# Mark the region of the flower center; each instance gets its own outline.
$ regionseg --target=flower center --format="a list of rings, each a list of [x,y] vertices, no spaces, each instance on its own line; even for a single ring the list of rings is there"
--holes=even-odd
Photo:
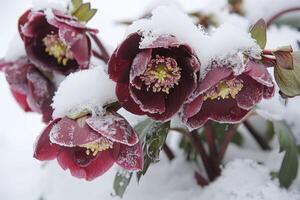
[[[226,99],[230,97],[231,97],[234,99],[239,92],[240,92],[243,87],[243,83],[242,80],[235,79],[231,79],[231,80],[221,82],[216,86],[212,88],[208,91],[204,97],[204,101],[208,99],[214,100],[215,99],[221,99],[219,98]]]
[[[43,40],[43,42],[46,48],[45,47],[45,51],[49,54],[48,55],[52,56],[56,59],[58,63],[63,65],[66,66],[69,60],[71,60],[74,58],[72,52],[71,52],[69,47],[60,39],[59,38],[57,34],[50,34],[52,35],[47,35]]]
[[[103,137],[98,140],[94,142],[82,145],[79,147],[83,147],[86,148],[86,153],[87,155],[91,155],[95,156],[100,152],[108,149],[112,149],[113,145],[113,142]]]
[[[147,91],[151,88],[154,93],[162,91],[168,94],[169,94],[171,88],[174,88],[174,86],[179,84],[179,81],[181,77],[180,69],[175,59],[168,57],[167,57],[156,55],[156,57],[150,61],[143,75],[140,76],[141,80],[144,82],[147,87]]]

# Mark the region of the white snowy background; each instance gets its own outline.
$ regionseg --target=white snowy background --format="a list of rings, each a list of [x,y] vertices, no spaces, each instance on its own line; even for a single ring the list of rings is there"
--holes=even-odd
[[[277,180],[271,180],[270,171],[279,169],[282,156],[277,145],[277,140],[273,141],[274,149],[269,152],[261,152],[251,137],[247,136],[246,148],[242,149],[234,145],[230,146],[226,158],[228,163],[224,169],[220,178],[206,188],[200,188],[196,183],[193,177],[195,166],[185,162],[181,152],[175,149],[176,159],[170,163],[161,153],[161,162],[151,167],[146,176],[142,178],[139,185],[134,178],[124,197],[125,200],[155,199],[162,200],[225,200],[281,200],[285,199],[294,200],[300,200],[300,182],[299,177],[288,191],[280,188]],[[84,199],[93,200],[102,200],[119,199],[113,196],[112,182],[116,171],[115,167],[101,177],[92,182],[88,182],[74,178],[66,171],[61,170],[56,161],[42,163],[32,158],[34,141],[45,125],[41,123],[40,115],[34,114],[25,114],[17,105],[11,95],[3,74],[0,74],[0,174],[0,200],[62,200],[67,199],[80,200]],[[133,19],[141,15],[153,1],[149,0],[91,0],[93,6],[98,8],[98,13],[88,26],[99,28],[101,39],[114,48],[121,42],[125,32],[125,27],[115,25],[114,20]],[[17,19],[26,9],[30,8],[32,0],[13,0],[5,1],[1,0],[0,23],[1,30],[0,39],[0,57],[4,56],[10,41],[17,32]],[[241,26],[245,26],[261,17],[267,18],[280,9],[296,5],[300,6],[299,0],[247,0],[245,9],[250,21],[246,21],[236,16],[230,17],[225,13],[218,12],[221,21],[230,21]],[[300,118],[299,98],[292,100],[287,108],[282,107],[277,95],[271,102],[266,101],[261,104],[261,108],[266,108],[273,114],[277,114],[288,121],[293,127],[296,137],[300,138],[300,123],[296,121]],[[269,47],[291,44],[296,48],[296,39],[300,40],[300,33],[288,27],[271,27],[269,34]],[[215,11],[224,6],[224,0],[179,0],[179,4],[186,10],[199,8],[208,11]],[[169,141],[173,149],[175,139]],[[262,161],[265,165],[258,165],[255,161]]]

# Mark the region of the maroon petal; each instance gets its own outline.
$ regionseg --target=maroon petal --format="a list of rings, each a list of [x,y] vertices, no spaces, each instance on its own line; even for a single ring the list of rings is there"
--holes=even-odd
[[[161,92],[155,93],[151,91],[148,91],[144,85],[141,89],[141,90],[136,89],[135,87],[130,87],[129,89],[131,96],[135,102],[136,103],[137,103],[142,111],[149,113],[157,113],[161,114],[161,113],[165,112],[166,108],[165,99],[165,94]]]
[[[72,52],[75,59],[81,68],[84,69],[88,68],[89,63],[91,54],[91,46],[90,41],[84,32],[81,32],[73,28],[66,25],[64,25],[59,27],[59,36],[70,48]]]
[[[28,87],[29,91],[27,97],[27,101],[29,104],[31,109],[37,112],[41,113],[45,115],[45,120],[51,116],[52,110],[51,106],[50,106],[52,102],[52,98],[54,94],[55,89],[52,83],[48,80],[36,69],[32,67],[28,70],[27,77],[28,83]]]
[[[11,91],[14,97],[18,103],[25,112],[30,112],[32,111],[27,102],[27,96],[11,89]]]
[[[58,156],[57,155],[57,160],[60,166],[65,170],[69,169],[71,173],[72,176],[79,178],[86,178],[87,176],[85,168],[80,167],[76,162],[75,159],[74,152],[70,150],[66,150],[66,148],[64,148],[64,150],[60,152]]]
[[[23,94],[27,93],[28,89],[27,76],[27,72],[30,66],[31,67],[32,67],[27,58],[23,57],[5,67],[4,71],[6,78],[6,79],[10,86],[12,88],[16,91]]]
[[[49,19],[48,22],[49,23],[54,26],[58,27],[62,24],[64,24],[81,31],[93,32],[91,33],[97,34],[98,32],[98,30],[96,29],[89,28],[84,25],[84,24],[79,22],[76,18],[71,15],[68,15],[58,10],[52,10],[53,14],[54,14],[55,18]]]
[[[37,143],[35,147],[34,156],[37,159],[42,161],[55,159],[58,154],[60,150],[60,147],[56,144],[52,143],[49,138],[50,131],[51,131],[56,124],[60,119],[55,119],[57,120],[53,120],[46,128],[39,137],[37,141]]]
[[[204,101],[204,102],[201,109],[197,114],[190,118],[186,122],[188,126],[194,129],[198,128],[202,126],[209,120],[211,120],[223,123],[236,123],[242,120],[246,115],[249,111],[241,109],[237,104],[235,100],[231,98],[227,99],[217,100],[208,100]]]
[[[129,91],[129,87],[128,84],[118,83],[116,85],[116,93],[117,97],[123,108],[124,108],[128,111],[132,113],[137,115],[141,115],[145,114],[135,102],[132,98]]]
[[[260,102],[263,97],[263,94],[264,86],[258,82],[254,80],[248,76],[243,76],[243,75],[239,78],[243,81],[243,85],[244,85],[242,89],[236,96],[237,105],[241,108],[245,110],[249,110],[253,108],[258,102]]]
[[[52,142],[58,144],[62,146],[72,147],[79,146],[93,142],[98,139],[102,136],[95,132],[87,125],[85,121],[86,117],[81,118],[77,120],[73,120],[66,117],[64,117],[56,124],[50,134],[50,138]]]
[[[108,63],[108,72],[110,76],[111,79],[115,81],[124,83],[128,82],[129,78],[130,68],[135,57],[140,51],[139,46],[141,36],[137,33],[133,33],[126,38],[119,47],[115,50]]]
[[[103,151],[98,154],[96,159],[95,159],[85,168],[86,172],[86,180],[91,181],[97,177],[101,176],[111,168],[115,161],[112,155],[111,151],[110,151],[106,150],[108,151]]]
[[[97,177],[102,175],[103,174],[109,169],[110,169],[114,162],[113,156],[112,155],[110,151],[105,151],[98,153],[98,155],[92,159],[88,155],[84,154],[84,149],[74,148],[64,148],[64,150],[58,155],[57,160],[61,167],[65,170],[69,169],[71,173],[74,177],[81,178],[83,178],[89,181],[90,181]]]
[[[138,136],[130,125],[122,116],[116,113],[107,112],[102,116],[92,117],[86,118],[86,122],[92,129],[111,141],[123,144],[130,146],[137,144],[139,140]]]
[[[187,119],[197,114],[200,110],[203,104],[203,97],[204,96],[200,95],[199,96],[192,101],[192,102],[184,104],[182,111],[181,116],[184,122],[186,122]]]
[[[199,82],[198,86],[195,92],[194,91],[195,97],[196,97],[201,94],[202,94],[212,87],[219,83],[221,81],[227,78],[232,75],[233,71],[229,68],[225,67],[218,67],[213,69],[208,72],[203,80]]]
[[[264,89],[263,96],[265,99],[269,99],[273,97],[275,92],[275,86],[271,87],[264,86]]]
[[[132,65],[131,64],[130,75],[130,83],[134,85],[136,88],[140,89],[141,87],[141,85],[135,85],[133,81],[137,78],[144,73],[147,67],[149,62],[150,62],[152,54],[152,50],[151,49],[147,49],[147,50],[142,51],[139,53],[137,55],[134,59]]]
[[[46,18],[44,13],[40,12],[29,12],[27,11],[19,20],[19,28],[21,37],[23,40],[27,37],[31,38],[35,36],[35,35],[40,29],[42,27],[46,24],[47,24]]]
[[[178,47],[183,44],[177,40],[174,36],[166,35],[162,35],[160,36],[154,41],[148,45],[147,45],[142,48],[165,48]]]
[[[121,145],[120,148],[119,154],[117,159],[116,162],[118,165],[127,170],[142,170],[144,165],[144,157],[142,147],[140,143],[137,143],[137,144],[133,146]]]
[[[262,84],[268,87],[272,87],[274,86],[271,75],[269,73],[265,66],[263,64],[252,62],[254,61],[250,61],[247,63],[246,70],[242,73],[246,74],[261,84]]]

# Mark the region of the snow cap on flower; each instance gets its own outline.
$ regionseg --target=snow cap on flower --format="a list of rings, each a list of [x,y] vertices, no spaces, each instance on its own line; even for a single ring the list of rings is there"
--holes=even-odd
[[[179,30],[178,23],[183,23],[183,27],[179,27],[190,33],[197,29],[190,19],[176,8],[170,7],[158,7],[162,12],[166,14],[162,20],[165,26],[169,27],[168,31],[164,28],[165,32],[161,32],[160,21],[157,17],[162,17],[161,13],[155,10],[152,14],[151,18],[140,20],[132,25],[129,29],[132,31],[114,52],[109,61],[108,66],[108,71],[110,78],[117,82],[116,89],[116,93],[119,101],[124,108],[130,112],[140,115],[144,114],[156,120],[163,121],[168,120],[175,115],[187,98],[195,88],[198,76],[197,75],[200,69],[200,62],[196,56],[191,44],[186,41],[182,40],[183,34],[176,34],[176,30]]]
[[[101,115],[95,116],[86,115],[76,119],[72,119],[65,117],[56,119],[47,126],[38,139],[35,149],[34,156],[37,159],[43,161],[56,159],[61,167],[65,170],[69,169],[72,175],[78,178],[83,178],[90,181],[103,174],[112,167],[114,163],[127,170],[142,170],[144,161],[142,147],[137,134],[130,125],[123,117],[116,113],[107,111]]]
[[[112,102],[116,101],[115,91],[115,83],[109,79],[108,74],[104,70],[102,66],[98,66],[87,70],[79,71],[75,73],[70,74],[60,85],[54,97],[52,106],[54,109],[53,117],[58,118],[78,114],[83,111],[96,112],[101,112],[104,106]]]

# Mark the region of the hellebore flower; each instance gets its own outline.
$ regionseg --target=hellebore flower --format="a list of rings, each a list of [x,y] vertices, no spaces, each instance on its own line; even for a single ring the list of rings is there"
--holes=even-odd
[[[79,22],[74,17],[69,14],[62,13],[61,11],[50,9],[38,11],[29,10],[22,15],[19,20],[19,32],[21,37],[25,44],[25,47],[28,57],[31,61],[35,65],[51,72],[54,70],[63,74],[66,75],[79,69],[85,69],[89,67],[89,65],[91,54],[91,43],[87,33],[92,32],[97,34],[97,30],[87,28],[86,26]]]
[[[43,121],[47,122],[51,121],[51,117],[53,111],[51,107],[52,98],[54,94],[55,88],[54,84],[44,75],[25,57],[22,57],[13,62],[7,62],[3,61],[1,65],[3,66],[3,70],[12,93],[18,104],[22,107],[24,111],[28,112],[32,111],[40,113],[43,115]]]
[[[204,79],[200,81],[197,88],[191,97],[189,101],[184,104],[181,116],[184,122],[191,128],[198,128],[205,124],[209,120],[227,123],[235,123],[241,121],[252,108],[264,98],[271,98],[274,94],[274,84],[270,75],[264,65],[253,61],[248,61],[244,71],[240,75],[235,76],[231,68],[225,67],[217,67],[208,72]]]
[[[123,107],[130,112],[141,115],[145,114],[153,119],[163,121],[170,119],[182,106],[184,102],[196,88],[197,80],[197,73],[200,68],[200,64],[191,47],[178,41],[175,37],[168,35],[163,35],[159,37],[154,41],[143,48],[139,47],[141,36],[137,33],[133,33],[126,38],[123,42],[114,52],[108,63],[108,72],[111,79],[117,82],[116,89],[116,94]]]
[[[66,117],[52,121],[38,139],[34,155],[35,158],[42,161],[56,159],[60,165],[64,170],[69,169],[72,175],[79,178],[84,178],[90,181],[106,172],[115,163],[127,170],[141,170],[143,167],[143,155],[142,148],[137,135],[127,121],[121,116],[113,112],[107,112],[102,116],[97,116],[95,117],[86,115],[75,120]]]

